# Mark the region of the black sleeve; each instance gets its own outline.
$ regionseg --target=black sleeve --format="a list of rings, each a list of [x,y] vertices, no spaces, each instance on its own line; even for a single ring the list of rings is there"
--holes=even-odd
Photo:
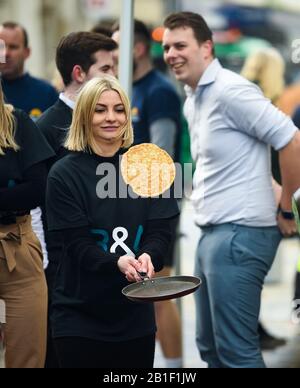
[[[98,247],[91,235],[88,227],[81,227],[83,228],[65,229],[61,231],[64,241],[64,247],[69,257],[73,258],[76,257],[76,260],[80,267],[88,271],[97,272],[110,271],[119,271],[117,264],[120,256],[116,254],[105,253]]]
[[[148,96],[147,115],[150,126],[154,122],[161,119],[169,119],[173,120],[176,124],[180,123],[181,117],[181,102],[179,97],[174,90],[164,87],[155,87],[152,91]]]
[[[298,107],[297,107],[292,117],[292,119],[295,125],[300,129],[300,106]]]
[[[42,133],[36,125],[25,112],[17,110],[14,113],[17,120],[17,124],[16,139],[17,143],[20,147],[20,151],[17,153],[22,174],[28,169],[32,166],[38,163],[46,160],[55,156],[53,149],[50,146]]]
[[[147,223],[143,240],[141,246],[140,250],[137,255],[137,258],[144,253],[149,254],[151,258],[156,272],[160,272],[164,266],[164,258],[168,253],[169,248],[172,238],[172,229],[171,224],[173,219],[178,217],[174,217],[169,219],[149,220]]]
[[[158,220],[162,219],[163,220],[172,218],[178,216],[180,212],[179,211],[178,201],[175,198],[175,188],[173,184],[172,187],[165,193],[164,193],[163,197],[155,198],[150,198],[150,210],[148,220]]]
[[[275,148],[271,148],[271,158],[272,174],[274,179],[281,185],[281,176],[279,160],[279,152],[275,150],[273,149]]]
[[[48,175],[46,199],[46,208],[48,228],[49,231],[57,231],[76,228],[87,227],[90,225],[88,217],[83,207],[78,190],[76,191],[68,179],[68,177],[63,170],[61,173],[56,171],[58,166],[62,169],[61,161],[55,165]]]
[[[11,188],[6,188],[0,189],[0,211],[28,211],[37,207],[43,204],[45,199],[47,176],[47,170],[45,162],[40,162],[28,168],[23,174],[23,182]]]

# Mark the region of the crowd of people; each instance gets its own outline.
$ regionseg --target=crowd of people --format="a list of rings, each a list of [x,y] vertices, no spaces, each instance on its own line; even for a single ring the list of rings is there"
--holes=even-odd
[[[202,285],[196,293],[196,342],[201,358],[212,368],[264,368],[258,327],[262,289],[282,237],[291,237],[297,232],[291,205],[292,194],[300,187],[300,137],[296,113],[293,121],[275,106],[283,90],[283,63],[275,50],[270,50],[272,64],[278,56],[282,75],[272,89],[268,80],[272,70],[263,66],[268,60],[268,51],[250,59],[240,75],[224,68],[215,56],[212,31],[200,14],[179,11],[165,18],[163,41],[164,59],[174,77],[184,86],[187,98],[183,103],[169,77],[155,69],[151,59],[151,35],[146,25],[137,19],[134,23],[133,68],[133,93],[131,102],[117,80],[118,48],[121,38],[119,24],[114,24],[110,30],[96,27],[91,31],[71,33],[61,39],[56,50],[56,65],[59,77],[58,89],[26,72],[25,63],[30,55],[29,37],[25,29],[17,23],[5,22],[0,25],[0,39],[6,43],[6,60],[1,64],[0,113],[0,295],[6,306],[5,322],[2,327],[5,349],[5,367],[13,368],[153,368],[156,340],[160,340],[167,368],[183,368],[181,319],[176,304],[171,301],[141,304],[131,302],[122,295],[122,288],[131,283],[141,281],[143,272],[149,278],[172,275],[181,203],[173,198],[116,197],[103,199],[96,189],[102,176],[96,173],[99,166],[109,164],[115,168],[115,184],[120,185],[120,159],[133,144],[152,143],[167,151],[176,163],[180,161],[183,112],[189,127],[192,156],[196,166],[192,198],[195,208],[195,220],[201,232],[196,258],[195,274],[202,279]],[[120,229],[126,239],[118,239]]]

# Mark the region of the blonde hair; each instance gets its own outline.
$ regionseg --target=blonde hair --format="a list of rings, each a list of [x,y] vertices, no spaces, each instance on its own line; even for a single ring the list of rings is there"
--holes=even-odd
[[[285,84],[284,78],[285,68],[285,63],[280,53],[275,48],[267,48],[262,50],[258,50],[248,57],[241,72],[242,76],[251,81],[256,83],[261,89],[265,97],[269,98],[272,102],[276,102],[283,92]]]
[[[73,120],[65,144],[66,148],[71,151],[90,151],[95,148],[95,142],[92,131],[92,122],[95,112],[96,106],[102,93],[106,91],[113,90],[118,93],[124,106],[125,110],[126,122],[119,136],[120,141],[122,138],[122,144],[121,148],[129,148],[133,142],[133,131],[131,119],[131,109],[129,99],[117,80],[111,76],[106,75],[100,78],[95,78],[86,83],[80,92],[73,114]]]
[[[2,89],[0,84],[0,155],[5,155],[5,149],[12,149],[17,152],[20,149],[15,140],[15,121],[14,117],[12,113],[13,111],[13,107],[9,105],[4,104],[4,99]]]

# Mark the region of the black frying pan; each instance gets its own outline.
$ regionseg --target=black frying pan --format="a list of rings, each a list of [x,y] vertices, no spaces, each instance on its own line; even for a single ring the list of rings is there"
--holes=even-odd
[[[191,276],[174,276],[172,277],[164,277],[144,280],[140,282],[130,285],[126,287],[122,290],[122,294],[132,301],[143,302],[151,302],[167,300],[174,299],[185,296],[194,292],[199,288],[202,282],[199,278]]]

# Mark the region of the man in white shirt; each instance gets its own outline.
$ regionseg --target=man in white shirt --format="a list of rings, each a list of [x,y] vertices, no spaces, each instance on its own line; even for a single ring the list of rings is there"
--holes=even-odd
[[[196,297],[197,317],[197,344],[203,360],[212,368],[224,367],[239,368],[265,368],[260,348],[257,330],[261,293],[265,277],[272,264],[282,235],[289,236],[297,231],[291,210],[291,196],[300,185],[300,134],[289,118],[278,110],[265,98],[257,87],[233,72],[223,69],[218,60],[214,58],[214,49],[211,31],[202,17],[196,13],[183,12],[170,15],[165,21],[165,31],[163,41],[165,60],[179,81],[186,85],[187,99],[185,105],[185,114],[189,124],[192,152],[196,165],[193,196],[196,212],[196,222],[202,231],[197,253],[196,274],[203,279],[203,284]],[[279,211],[276,217],[276,205],[272,187],[272,179],[270,165],[270,145],[279,151],[283,182],[283,188]]]

